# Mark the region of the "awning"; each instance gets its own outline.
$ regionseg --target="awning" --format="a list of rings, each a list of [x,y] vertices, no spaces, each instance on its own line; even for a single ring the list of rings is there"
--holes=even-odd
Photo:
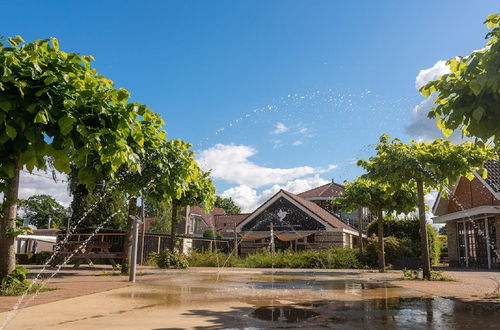
[[[43,242],[56,243],[56,236],[52,236],[34,235],[19,235],[15,238],[20,239],[29,239],[41,241]]]
[[[292,241],[303,238],[318,232],[319,231],[283,231],[279,232],[274,232],[274,237],[282,241]],[[271,235],[269,231],[253,231],[255,232],[238,233],[243,238],[249,240],[257,240],[270,237]]]
[[[433,223],[445,223],[449,221],[462,219],[469,220],[474,217],[481,215],[500,214],[500,206],[479,206],[479,207],[468,209],[435,217],[432,217]]]

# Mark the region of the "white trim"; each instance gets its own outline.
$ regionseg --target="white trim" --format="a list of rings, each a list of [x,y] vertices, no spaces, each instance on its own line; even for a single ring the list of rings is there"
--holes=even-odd
[[[259,215],[270,205],[276,201],[281,197],[285,198],[287,200],[307,214],[325,226],[327,232],[337,231],[334,229],[344,229],[342,228],[336,228],[331,225],[327,222],[320,218],[297,202],[282,191],[280,190],[277,194],[263,204],[255,211],[242,222],[237,226],[237,231],[242,233],[242,227]]]
[[[489,190],[496,199],[500,200],[500,192],[495,192],[491,186],[492,185],[489,185],[479,173],[475,172],[474,173],[475,177]]]
[[[16,239],[36,240],[51,243],[56,243],[57,237],[55,236],[51,236],[33,235],[25,235],[21,234],[21,235],[16,236]]]
[[[442,193],[440,192],[439,192],[436,200],[432,208],[432,213],[435,214],[438,208],[439,203],[441,202],[443,198],[441,197]],[[458,187],[459,184],[462,177],[458,177],[456,180],[455,184],[453,187],[451,194],[451,196],[454,196]],[[448,202],[449,202],[449,199],[443,199]]]
[[[483,214],[500,214],[500,206],[491,206],[485,205],[487,206],[481,206],[452,213],[447,214],[442,216],[437,216],[432,218],[433,223],[445,223],[449,221],[467,218],[471,218],[471,217]]]

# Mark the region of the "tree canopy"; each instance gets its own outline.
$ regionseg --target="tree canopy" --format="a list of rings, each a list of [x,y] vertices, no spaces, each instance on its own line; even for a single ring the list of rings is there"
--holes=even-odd
[[[130,94],[124,89],[115,89],[112,81],[101,75],[91,66],[92,56],[85,56],[60,50],[58,40],[54,38],[25,43],[21,36],[0,39],[0,191],[4,192],[3,212],[4,216],[0,222],[0,277],[5,276],[15,268],[14,249],[14,238],[19,182],[19,171],[24,168],[31,172],[35,169],[46,169],[48,162],[57,170],[64,173],[71,172],[71,164],[78,168],[78,181],[91,190],[106,178],[113,178],[121,165],[125,164],[131,170],[140,172],[139,155],[144,152],[141,148],[144,138],[138,119],[148,120],[153,114],[147,107],[128,102]]]
[[[241,210],[239,206],[237,206],[235,202],[230,197],[228,198],[221,198],[223,197],[217,195],[215,198],[215,202],[214,206],[220,208],[224,209],[227,214],[237,214],[241,213]]]
[[[377,155],[365,160],[363,159],[357,162],[367,171],[366,177],[386,183],[396,189],[406,185],[416,190],[418,201],[418,210],[420,221],[423,269],[423,275],[425,279],[430,279],[430,263],[429,248],[425,212],[425,192],[434,189],[446,194],[449,185],[454,184],[456,179],[461,176],[473,177],[473,172],[478,172],[485,176],[487,175],[483,165],[486,160],[496,157],[495,153],[493,148],[468,142],[459,145],[455,145],[445,139],[438,139],[432,142],[421,142],[411,141],[408,145],[397,139],[391,140],[389,136],[384,134],[377,145]]]
[[[20,208],[23,213],[23,218],[33,225],[40,229],[43,228],[48,228],[49,222],[49,217],[51,220],[51,227],[56,226],[55,228],[65,228],[68,215],[67,215],[67,209],[52,197],[52,196],[43,194],[41,195],[34,195],[24,200],[20,200]]]
[[[375,181],[365,177],[359,177],[351,183],[345,182],[345,189],[340,198],[331,201],[336,205],[340,205],[345,212],[351,212],[360,206],[367,207],[371,212],[376,214],[381,211],[403,213],[408,213],[415,210],[417,201],[417,197],[415,191],[406,185],[401,185],[397,190],[387,183],[379,181]]]
[[[373,179],[388,183],[395,187],[406,184],[415,186],[417,178],[422,180],[425,187],[439,190],[445,192],[448,186],[453,185],[458,177],[465,176],[471,179],[475,171],[486,177],[487,173],[483,166],[484,162],[497,156],[492,147],[480,146],[472,142],[468,142],[456,145],[445,139],[438,139],[431,142],[422,142],[410,141],[409,145],[396,138],[392,139],[384,134],[377,145],[377,155],[367,160],[363,159],[357,162],[368,172],[367,176]]]
[[[500,43],[500,14],[490,14],[485,21],[487,28],[492,29],[486,36],[488,40],[485,48],[477,50],[466,56],[461,56],[450,59],[446,62],[451,72],[443,75],[438,79],[428,83],[419,90],[426,98],[435,92],[439,93],[435,101],[435,105],[427,115],[431,118],[438,118],[437,124],[445,136],[449,136],[453,131],[460,127],[466,136],[473,136],[485,141],[493,137],[496,145],[500,145]]]

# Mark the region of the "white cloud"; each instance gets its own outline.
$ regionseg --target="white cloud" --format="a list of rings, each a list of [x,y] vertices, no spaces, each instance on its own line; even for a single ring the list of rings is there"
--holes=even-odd
[[[286,132],[290,129],[284,124],[285,123],[280,122],[276,123],[275,128],[273,132],[275,134],[281,134]]]
[[[434,100],[437,98],[438,94],[434,93],[412,109],[412,116],[410,124],[405,127],[405,133],[419,140],[432,140],[445,137],[437,126],[435,119],[428,118],[427,115],[434,105]],[[438,61],[430,68],[425,70],[421,70],[417,76],[415,82],[415,86],[417,90],[430,81],[436,80],[438,78],[442,75],[450,72],[449,68],[446,64],[446,61]],[[463,141],[460,131],[455,131],[448,139],[457,143]]]
[[[202,151],[198,159],[200,166],[205,170],[211,170],[212,178],[223,180],[227,182],[252,187],[259,187],[267,185],[284,183],[290,180],[313,174],[318,173],[318,169],[308,166],[304,166],[289,168],[274,168],[259,166],[247,159],[257,153],[257,150],[249,146],[243,145],[228,145],[218,144],[213,147]]]
[[[281,189],[294,193],[300,193],[325,184],[329,182],[317,175],[301,179],[291,180],[281,185],[276,184],[267,189],[266,189],[259,193],[254,189],[246,185],[241,185],[227,189],[220,195],[223,197],[231,197],[237,205],[241,207],[242,212],[252,212],[263,203]]]
[[[70,204],[72,199],[69,195],[65,176],[61,174],[57,174],[57,183],[51,177],[52,175],[43,171],[35,171],[31,174],[21,170],[20,179],[19,199],[25,199],[33,195],[42,194],[50,195],[51,196],[66,207]]]
[[[415,86],[417,90],[418,90],[426,84],[431,81],[435,80],[444,74],[450,73],[450,70],[445,61],[440,60],[434,64],[431,68],[420,71],[416,78],[415,82]]]
[[[317,173],[321,174],[330,172],[335,169],[338,168],[338,165],[332,164],[330,165],[329,165],[325,168],[319,168],[317,169]]]
[[[299,140],[297,140],[293,142],[292,145],[293,146],[299,146],[303,144],[303,141]]]

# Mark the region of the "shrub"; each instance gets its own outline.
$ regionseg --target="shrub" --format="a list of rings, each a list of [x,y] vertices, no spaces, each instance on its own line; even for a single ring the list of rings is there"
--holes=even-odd
[[[289,250],[272,255],[268,250],[264,248],[253,253],[244,258],[233,256],[229,256],[223,253],[217,252],[201,252],[192,251],[188,258],[190,266],[197,266],[212,267],[219,266],[236,267],[259,268],[310,268],[314,269],[335,268],[362,268],[363,264],[361,259],[361,255],[358,250],[352,249],[333,248],[326,251],[311,251],[311,250],[296,252]]]
[[[206,238],[218,239],[222,239],[224,238],[222,234],[216,231],[212,228],[208,228],[203,231],[203,237]]]
[[[150,252],[146,258],[145,265],[148,266],[157,266],[158,262],[159,254],[156,252]]]
[[[2,279],[0,286],[0,296],[16,296],[24,294],[28,289],[30,284],[27,278],[28,270],[22,267],[17,266],[11,273]],[[30,294],[38,291],[41,287],[37,284],[34,284],[27,293]],[[42,291],[53,290],[48,288]]]
[[[411,251],[409,251],[407,245],[405,248],[401,242],[405,242],[395,237],[384,237],[384,244],[385,258],[386,264],[391,264],[406,254],[407,255],[411,255]],[[368,243],[365,250],[364,262],[371,267],[376,267],[378,264],[378,253],[379,255],[378,237],[373,236],[368,239]]]
[[[384,218],[383,226],[384,228],[384,235],[387,237],[395,237],[405,244],[400,244],[405,248],[404,251],[399,257],[421,257],[420,235],[419,218],[414,216],[399,218],[388,216]],[[429,246],[429,251],[431,259],[431,263],[435,265],[439,263],[441,246],[437,238],[437,232],[429,223],[427,226]],[[367,236],[372,236],[377,234],[377,222],[373,221],[368,225],[367,232]],[[388,258],[386,253],[386,263]]]
[[[158,267],[166,269],[184,269],[188,267],[188,262],[186,258],[182,253],[176,252],[172,252],[168,249],[164,250],[158,255],[157,262]]]
[[[45,263],[51,256],[53,252],[39,252],[35,253],[20,253],[16,254],[16,262],[17,264],[32,265],[41,265]]]

